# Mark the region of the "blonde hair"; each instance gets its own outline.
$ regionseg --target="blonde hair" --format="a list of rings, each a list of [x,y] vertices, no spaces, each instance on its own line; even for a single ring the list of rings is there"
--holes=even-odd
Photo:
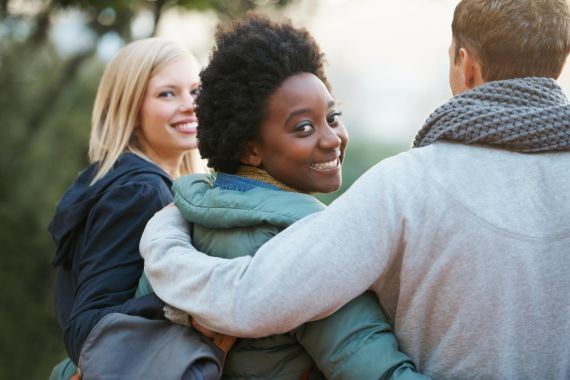
[[[570,50],[570,8],[567,0],[462,0],[456,7],[452,24],[452,30],[455,43],[455,57],[457,61],[460,48],[466,48],[478,57],[482,68],[483,80],[488,81],[534,76],[558,78],[563,68]]]
[[[164,66],[182,57],[192,56],[188,50],[174,42],[159,38],[149,38],[133,42],[122,48],[108,64],[101,78],[93,108],[91,124],[92,124],[89,145],[89,159],[91,163],[99,162],[92,184],[107,174],[122,153],[127,152],[132,152],[144,158],[149,159],[137,146],[134,130],[139,120],[139,113],[148,83],[151,77]],[[181,175],[203,171],[205,166],[196,148],[184,155],[180,170]]]

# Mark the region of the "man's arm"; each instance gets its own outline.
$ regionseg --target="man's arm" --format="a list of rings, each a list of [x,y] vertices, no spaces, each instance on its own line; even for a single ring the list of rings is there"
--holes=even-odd
[[[294,224],[261,247],[254,257],[242,257],[232,260],[210,257],[197,251],[191,246],[187,223],[176,208],[169,208],[156,214],[148,224],[141,241],[140,251],[145,259],[145,271],[157,295],[166,302],[193,315],[205,327],[224,333],[239,336],[257,337],[285,332],[307,321],[327,316],[369,288],[387,268],[398,251],[402,231],[401,208],[403,201],[411,191],[411,186],[394,186],[382,178],[389,179],[398,168],[381,169],[382,164],[368,172],[326,210],[312,215]]]

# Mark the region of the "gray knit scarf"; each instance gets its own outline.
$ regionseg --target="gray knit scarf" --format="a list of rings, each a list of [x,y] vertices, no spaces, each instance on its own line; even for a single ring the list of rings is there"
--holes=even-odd
[[[453,98],[433,112],[415,137],[413,144],[413,148],[426,146],[440,140],[456,141],[461,143],[487,145],[518,152],[570,151],[570,105],[562,90],[554,79],[531,77],[517,79],[488,82]]]

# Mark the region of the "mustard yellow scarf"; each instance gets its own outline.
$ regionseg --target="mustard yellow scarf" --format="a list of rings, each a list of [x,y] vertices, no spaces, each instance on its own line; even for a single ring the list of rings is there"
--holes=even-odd
[[[235,174],[239,176],[267,183],[277,187],[282,190],[290,192],[299,192],[299,191],[289,186],[284,184],[273,177],[269,173],[262,169],[253,166],[241,165],[238,170]]]

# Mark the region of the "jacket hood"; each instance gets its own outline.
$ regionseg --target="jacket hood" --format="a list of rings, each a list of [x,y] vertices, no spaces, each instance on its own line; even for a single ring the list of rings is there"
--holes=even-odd
[[[186,220],[208,228],[219,229],[229,229],[250,227],[262,224],[267,224],[284,228],[310,214],[323,210],[326,206],[311,195],[289,192],[258,187],[245,191],[227,190],[214,186],[212,177],[202,174],[194,174],[179,178],[173,183],[174,202]]]
[[[149,165],[147,161],[133,153],[123,153],[113,167],[107,174],[92,185],[90,183],[96,172],[97,163],[93,164],[79,174],[76,180],[67,190],[59,202],[54,216],[48,228],[56,246],[56,253],[52,263],[54,267],[62,264],[67,267],[68,261],[68,255],[75,237],[84,225],[91,209],[102,197],[111,186],[129,183],[131,179],[138,176],[148,174],[158,175],[171,182],[170,177],[159,167],[154,164]]]

